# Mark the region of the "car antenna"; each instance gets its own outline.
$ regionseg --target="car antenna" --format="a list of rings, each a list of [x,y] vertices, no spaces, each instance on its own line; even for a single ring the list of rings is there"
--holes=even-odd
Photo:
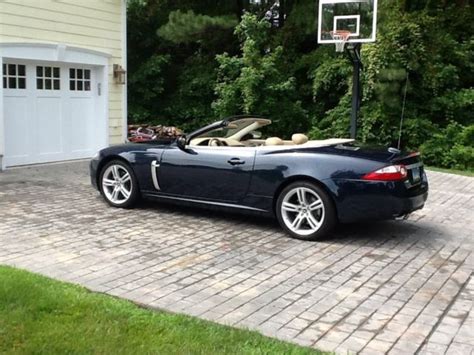
[[[401,143],[402,131],[404,116],[406,103],[407,91],[409,79],[409,73],[407,69],[406,78],[406,82],[405,86],[403,102],[402,106],[402,110],[401,115],[399,132],[398,143],[397,148],[400,150]]]

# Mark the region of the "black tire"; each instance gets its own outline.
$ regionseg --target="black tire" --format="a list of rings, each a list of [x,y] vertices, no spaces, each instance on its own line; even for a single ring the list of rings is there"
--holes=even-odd
[[[308,181],[297,181],[290,184],[283,189],[278,197],[276,205],[276,214],[278,221],[281,226],[291,237],[302,240],[319,240],[328,236],[337,223],[337,216],[335,207],[331,198],[325,190],[316,184]],[[304,204],[300,204],[300,194],[303,195]],[[301,228],[295,228],[294,223]],[[283,210],[283,203],[285,203],[285,210]]]
[[[98,183],[100,192],[104,199],[110,206],[120,208],[132,208],[138,201],[141,197],[137,180],[132,168],[128,164],[121,160],[112,160],[105,165],[101,170]],[[104,184],[104,178],[114,177],[110,171],[115,165],[123,178],[125,175],[125,170],[129,175],[131,181],[121,183],[123,187],[130,191],[130,195],[128,197],[120,191],[118,195],[124,197],[123,201],[113,200],[110,191],[116,187],[111,186],[106,192],[105,189],[107,188]]]

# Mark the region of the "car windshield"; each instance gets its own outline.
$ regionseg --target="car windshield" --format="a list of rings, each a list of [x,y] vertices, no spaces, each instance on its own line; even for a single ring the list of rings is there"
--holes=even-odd
[[[228,138],[234,135],[245,128],[257,121],[257,120],[252,118],[250,119],[243,119],[234,121],[229,123],[230,124],[226,127],[219,128],[206,132],[199,137],[207,137],[224,138]]]

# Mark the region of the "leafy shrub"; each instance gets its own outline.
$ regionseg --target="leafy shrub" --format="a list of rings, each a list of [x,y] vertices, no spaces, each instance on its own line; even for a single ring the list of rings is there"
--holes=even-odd
[[[433,133],[432,138],[421,145],[420,149],[423,155],[424,161],[429,165],[451,168],[469,170],[474,170],[474,125],[464,126],[456,122],[452,122],[444,129],[438,129]]]

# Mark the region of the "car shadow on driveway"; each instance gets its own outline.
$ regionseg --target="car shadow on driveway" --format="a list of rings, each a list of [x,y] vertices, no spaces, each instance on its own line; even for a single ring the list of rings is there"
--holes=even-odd
[[[178,205],[173,203],[145,200],[140,202],[136,208],[148,211],[153,211],[158,214],[178,214],[186,218],[206,219],[211,222],[213,221],[217,224],[223,223],[234,224],[240,228],[242,224],[248,225],[249,229],[260,229],[282,234],[285,238],[287,236],[280,227],[276,218],[265,216],[243,214],[236,211],[203,207]],[[390,220],[386,221],[370,221],[347,224],[339,224],[330,235],[325,238],[319,240],[319,242],[332,243],[367,244],[367,239],[377,244],[385,241],[389,239],[404,239],[408,236],[415,234],[419,228],[412,221],[401,221]],[[430,231],[425,231],[425,233],[416,233],[419,240],[419,234],[428,235]]]
[[[232,209],[224,210],[220,207],[210,207],[194,206],[180,205],[165,201],[158,202],[150,200],[142,200],[135,208],[147,210],[147,211],[154,210],[158,213],[175,214],[181,214],[187,217],[191,217],[201,219],[206,218],[211,219],[215,219],[216,221],[223,222],[247,223],[256,226],[254,227],[274,228],[276,232],[281,230],[276,219],[270,217],[257,215],[245,214]]]

